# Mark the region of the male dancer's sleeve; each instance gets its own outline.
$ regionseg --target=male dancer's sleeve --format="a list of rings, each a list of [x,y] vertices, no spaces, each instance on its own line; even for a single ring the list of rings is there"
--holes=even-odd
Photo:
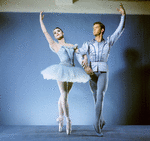
[[[83,56],[83,55],[87,54],[88,50],[88,43],[86,42],[84,43],[83,43],[82,47],[78,49],[78,52],[76,53],[76,57],[79,63],[82,65],[82,60],[84,59]]]
[[[125,20],[126,16],[124,15],[122,15],[121,18],[119,25],[115,31],[111,36],[107,38],[108,41],[110,46],[112,46],[117,40],[121,35],[123,33],[125,26]]]

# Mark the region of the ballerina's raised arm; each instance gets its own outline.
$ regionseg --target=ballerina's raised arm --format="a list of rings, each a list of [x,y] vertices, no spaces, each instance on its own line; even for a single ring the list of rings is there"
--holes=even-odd
[[[41,28],[47,40],[51,47],[55,50],[57,50],[57,43],[55,42],[47,31],[47,30],[43,22],[44,16],[43,14],[42,16],[43,12],[42,10],[40,13],[40,22]]]

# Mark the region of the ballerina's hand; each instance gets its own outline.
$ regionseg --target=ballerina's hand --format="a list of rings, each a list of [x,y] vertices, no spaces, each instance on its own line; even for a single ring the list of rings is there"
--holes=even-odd
[[[123,15],[127,14],[125,12],[125,10],[121,2],[120,7],[120,9],[116,8],[118,12],[119,12]]]
[[[41,11],[40,14],[40,19],[43,20],[44,19],[44,15],[42,15],[44,11]]]

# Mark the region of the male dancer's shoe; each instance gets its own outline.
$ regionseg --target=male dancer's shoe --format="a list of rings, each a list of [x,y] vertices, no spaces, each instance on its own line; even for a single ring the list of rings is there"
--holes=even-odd
[[[103,137],[103,133],[102,133],[101,129],[97,129],[93,124],[93,126],[96,132],[96,135],[100,137]]]

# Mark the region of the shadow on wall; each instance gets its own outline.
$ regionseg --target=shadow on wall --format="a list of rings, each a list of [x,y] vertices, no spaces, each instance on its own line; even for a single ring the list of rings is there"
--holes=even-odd
[[[141,64],[140,56],[139,52],[132,48],[128,48],[124,53],[125,60],[127,65],[124,71],[119,74],[121,78],[124,88],[124,94],[122,98],[124,99],[124,112],[125,124],[140,124],[140,116],[141,98],[142,94],[141,85],[142,84],[141,79]]]
[[[1,26],[0,30],[2,33],[2,28],[5,27],[6,21],[7,21],[6,17],[1,14],[0,15],[0,28]],[[2,99],[1,98],[2,90],[0,90],[0,113],[2,109],[2,100],[1,102]],[[3,122],[3,118],[1,113],[0,115],[0,124],[1,126]],[[1,88],[5,88],[7,86],[3,85],[5,84],[0,81],[0,84]],[[1,55],[1,54],[3,51],[2,45],[0,48],[0,57]],[[1,68],[3,67],[1,67],[0,71],[6,71]]]
[[[150,95],[149,97],[150,89],[150,65],[146,65],[145,67],[141,61],[144,56],[143,54],[139,55],[138,51],[137,51],[133,49],[127,49],[125,53],[126,61],[128,65],[127,66],[127,77],[128,81],[124,82],[127,84],[127,88],[126,95],[128,96],[126,104],[127,106],[127,113],[128,113],[126,117],[126,124],[134,124],[145,125],[150,124],[150,120],[148,115],[150,115]],[[129,105],[128,103],[129,101]]]
[[[109,89],[114,89],[113,93],[111,90],[112,95],[110,99],[112,100],[113,105],[115,105],[114,109],[118,112],[114,113],[113,114],[114,118],[117,118],[116,122],[117,124],[130,125],[145,125],[150,124],[150,120],[148,115],[150,115],[150,95],[149,97],[150,89],[150,65],[144,66],[142,66],[142,54],[141,54],[136,50],[132,48],[127,48],[124,53],[124,55],[126,63],[126,68],[118,72],[114,75],[113,79],[111,79],[109,83],[111,84]],[[115,108],[116,106],[117,110]]]

